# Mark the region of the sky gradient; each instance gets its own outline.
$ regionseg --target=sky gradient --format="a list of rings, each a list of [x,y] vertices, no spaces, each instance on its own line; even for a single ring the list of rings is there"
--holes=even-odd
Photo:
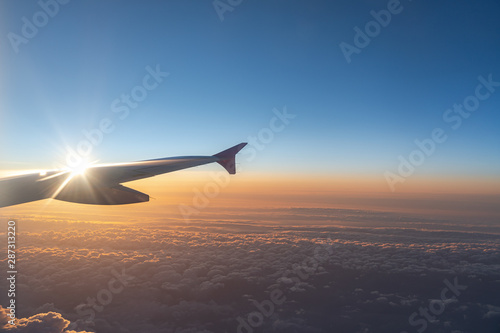
[[[297,1],[245,2],[224,13],[222,22],[211,2],[195,5],[180,1],[116,2],[89,1],[60,4],[57,12],[25,43],[12,43],[13,34],[23,37],[24,16],[31,22],[41,8],[37,2],[2,2],[1,88],[0,111],[2,170],[52,168],[65,166],[68,149],[76,149],[88,132],[98,128],[102,119],[110,119],[112,130],[103,135],[88,157],[90,161],[119,162],[180,155],[208,155],[261,134],[261,149],[244,169],[261,174],[288,174],[295,179],[318,173],[329,179],[358,176],[384,182],[384,171],[397,172],[400,156],[407,158],[417,147],[413,141],[428,139],[435,128],[441,128],[447,137],[415,170],[411,177],[499,180],[500,94],[495,89],[457,129],[443,119],[445,112],[474,93],[480,76],[500,82],[499,45],[500,23],[497,19],[500,5],[493,1],[478,3],[447,1],[438,4],[419,1],[399,3],[399,10],[371,41],[347,62],[339,46],[342,42],[355,45],[355,27],[365,30],[365,24],[375,19],[371,13],[387,9],[388,1],[339,2],[319,1],[312,4]],[[137,106],[126,111],[114,112],[127,105],[121,98],[143,84],[148,68],[168,72]],[[261,131],[268,128],[277,109],[296,116],[270,137]],[[406,182],[396,184],[397,190],[405,191]],[[390,191],[386,184],[379,191]]]

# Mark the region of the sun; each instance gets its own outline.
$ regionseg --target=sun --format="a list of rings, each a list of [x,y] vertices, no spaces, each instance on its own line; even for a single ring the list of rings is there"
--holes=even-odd
[[[97,162],[98,161],[91,162],[85,161],[87,160],[82,160],[80,163],[74,166],[68,167],[69,170],[72,177],[85,175],[86,172],[89,167]]]
[[[67,173],[67,177],[65,179],[55,191],[52,195],[51,198],[55,198],[68,184],[74,178],[79,176],[84,177],[80,179],[86,179],[85,174],[86,170],[93,164],[96,162],[94,162],[82,161],[82,162],[75,166],[69,167],[68,166],[64,172],[64,170],[59,173],[55,175],[59,175]]]
[[[81,164],[75,167],[71,168],[70,169],[71,173],[73,176],[84,175],[89,165],[90,164],[85,163],[81,163]]]

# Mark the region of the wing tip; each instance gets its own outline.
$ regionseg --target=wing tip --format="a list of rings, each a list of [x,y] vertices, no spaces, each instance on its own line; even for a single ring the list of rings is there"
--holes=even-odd
[[[227,170],[229,174],[236,174],[236,168],[235,157],[237,153],[247,145],[247,144],[248,143],[244,142],[239,144],[225,150],[214,155],[212,156],[219,158],[217,162]]]

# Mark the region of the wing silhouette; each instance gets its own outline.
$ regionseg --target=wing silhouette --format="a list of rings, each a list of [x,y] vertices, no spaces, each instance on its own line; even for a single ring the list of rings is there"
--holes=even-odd
[[[76,203],[103,205],[115,205],[145,202],[149,201],[149,195],[121,185],[123,183],[184,169],[216,162],[222,166],[231,174],[235,174],[235,156],[247,143],[241,143],[212,156],[185,156],[164,158],[125,163],[93,165],[86,169],[84,173],[78,174],[68,170],[60,171],[56,170],[26,174],[0,179],[0,208],[49,198]]]

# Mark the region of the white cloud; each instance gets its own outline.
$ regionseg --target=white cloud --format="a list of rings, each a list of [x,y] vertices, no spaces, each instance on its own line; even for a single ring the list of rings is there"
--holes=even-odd
[[[69,326],[70,322],[63,318],[61,314],[55,312],[39,313],[30,317],[17,319],[14,327],[5,321],[7,314],[7,309],[0,307],[0,327],[4,332],[13,333],[42,333],[40,332],[49,333],[89,333],[85,331],[69,331],[65,329]]]

